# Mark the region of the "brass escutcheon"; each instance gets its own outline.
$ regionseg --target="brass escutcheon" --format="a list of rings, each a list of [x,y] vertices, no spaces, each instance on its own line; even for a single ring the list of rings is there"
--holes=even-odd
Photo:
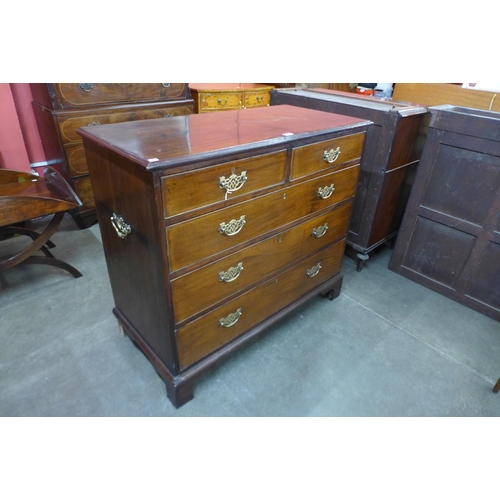
[[[131,233],[131,226],[124,221],[122,217],[117,215],[114,212],[112,218],[111,216],[111,221],[113,226],[119,237],[123,239],[124,238]]]
[[[312,235],[317,238],[323,237],[326,233],[328,229],[328,223],[326,223],[324,225],[313,229],[312,231]]]
[[[220,233],[224,234],[228,236],[232,236],[238,233],[246,222],[244,214],[237,220],[233,219],[228,223],[222,222],[219,229]]]
[[[238,308],[235,312],[230,314],[225,318],[221,318],[219,321],[219,326],[222,326],[227,328],[232,326],[238,321],[242,314],[241,308]]]
[[[318,189],[317,193],[320,198],[325,199],[329,198],[331,196],[335,189],[334,184],[329,185],[331,186],[326,186],[322,188],[318,188]]]
[[[321,268],[321,263],[318,263],[318,264],[314,266],[306,271],[307,276],[312,278],[318,274]]]
[[[229,268],[226,272],[219,272],[219,280],[225,282],[231,282],[237,279],[241,273],[242,269],[243,271],[243,266],[242,262],[240,262],[234,267]]]
[[[333,143],[329,151],[324,151],[323,158],[323,160],[330,164],[335,162],[338,158],[341,152],[340,147],[334,148],[334,147]]]

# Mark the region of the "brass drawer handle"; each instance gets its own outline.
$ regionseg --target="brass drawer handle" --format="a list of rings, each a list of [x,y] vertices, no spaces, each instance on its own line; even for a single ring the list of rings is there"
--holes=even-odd
[[[335,189],[334,184],[329,185],[331,186],[326,186],[322,188],[318,188],[318,189],[317,193],[320,198],[325,199],[329,198],[331,196]]]
[[[111,222],[119,237],[123,239],[124,238],[131,233],[131,227],[129,224],[125,223],[124,219],[120,216],[117,216],[114,212],[111,218]]]
[[[323,160],[330,164],[335,162],[338,158],[339,157],[341,152],[340,147],[334,148],[334,147],[333,143],[329,151],[324,151],[323,158]]]
[[[237,279],[240,275],[242,270],[243,270],[243,266],[242,262],[240,262],[234,267],[229,268],[226,272],[223,271],[219,272],[219,280],[223,282],[231,282]]]
[[[314,266],[306,271],[307,276],[312,278],[318,274],[321,268],[321,263],[318,263],[318,264]]]
[[[86,92],[90,92],[92,90],[93,86],[93,84],[91,83],[79,83],[79,87],[84,91]]]
[[[313,229],[312,231],[312,235],[317,238],[319,238],[325,235],[328,229],[328,223],[326,223],[324,225]]]
[[[220,98],[216,101],[222,106],[225,106],[228,102],[228,98],[226,98],[226,100],[223,104],[222,101]]]
[[[221,318],[219,321],[219,326],[222,326],[228,328],[232,326],[238,321],[242,314],[241,309],[242,308],[238,308],[235,312],[230,314],[225,318]]]
[[[226,196],[240,189],[244,184],[248,178],[246,171],[242,171],[240,175],[235,174],[235,170],[236,169],[232,168],[232,173],[227,179],[224,175],[219,177],[219,189],[226,189]]]
[[[219,229],[220,233],[224,234],[228,236],[232,236],[238,233],[246,222],[244,214],[237,220],[233,219],[228,223],[222,222]]]

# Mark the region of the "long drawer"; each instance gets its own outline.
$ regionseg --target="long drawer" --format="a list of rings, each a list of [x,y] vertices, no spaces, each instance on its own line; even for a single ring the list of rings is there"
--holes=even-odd
[[[180,367],[184,369],[243,333],[322,283],[340,270],[341,261],[345,245],[345,239],[303,261],[298,265],[229,302],[217,309],[181,328],[176,334]]]
[[[167,227],[166,234],[169,250],[170,270],[174,271],[253,239],[340,202],[354,195],[357,183],[358,169],[356,165],[313,180],[294,185],[290,187],[183,222]]]
[[[186,93],[186,83],[180,83],[82,83],[59,83],[54,86],[55,93],[61,108],[70,108],[94,105],[116,104],[121,102],[144,101],[155,101],[179,98]]]
[[[76,132],[77,128],[88,126],[94,126],[131,121],[158,118],[167,118],[173,116],[184,115],[192,113],[192,106],[174,106],[166,104],[160,105],[156,104],[152,106],[131,106],[124,108],[106,108],[97,110],[83,111],[67,113],[61,113],[57,115],[59,129],[61,139],[64,145],[73,144],[82,142],[81,137]]]
[[[286,150],[280,151],[216,165],[194,171],[162,178],[162,188],[165,217],[172,216],[229,199],[234,199],[246,194],[253,193],[266,188],[284,183],[286,163]]]
[[[333,210],[256,244],[172,281],[175,322],[179,323],[186,319],[229,296],[234,294],[297,260],[317,251],[344,236],[347,229],[352,204],[348,202]]]

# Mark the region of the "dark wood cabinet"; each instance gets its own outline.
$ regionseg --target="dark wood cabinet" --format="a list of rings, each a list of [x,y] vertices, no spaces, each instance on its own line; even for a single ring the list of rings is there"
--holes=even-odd
[[[144,83],[140,84],[126,83],[51,83],[47,84],[31,84],[34,112],[46,157],[50,166],[62,174],[83,202],[83,206],[70,212],[81,229],[95,223],[97,219],[93,194],[81,138],[76,132],[79,127],[88,126],[98,126],[106,124],[190,114],[194,108],[194,102],[191,98],[187,83]]]
[[[217,113],[197,114],[165,120],[148,120],[80,129],[93,186],[106,260],[115,302],[114,312],[124,330],[143,351],[166,383],[168,396],[176,407],[192,399],[194,382],[216,362],[315,295],[339,296],[342,279],[340,268],[366,131],[370,121],[289,106],[273,106]],[[338,144],[346,145],[333,163],[330,156]]]
[[[427,138],[415,182],[390,264],[390,269],[431,289],[500,321],[500,113],[445,105],[429,108],[432,117]]]
[[[276,89],[271,92],[271,105],[288,104],[366,119],[372,121],[374,125],[368,130],[351,222],[346,243],[357,252],[359,271],[371,251],[396,235],[399,229],[415,172],[421,152],[429,115],[424,107],[407,103],[381,100],[349,93],[322,89]]]

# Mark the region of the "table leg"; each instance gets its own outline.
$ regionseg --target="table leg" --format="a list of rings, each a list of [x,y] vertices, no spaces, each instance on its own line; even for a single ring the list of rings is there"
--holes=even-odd
[[[0,273],[5,270],[24,262],[29,263],[35,263],[51,265],[61,268],[71,273],[75,278],[83,275],[72,266],[56,258],[45,248],[46,257],[32,255],[36,252],[43,249],[51,237],[57,230],[64,216],[64,212],[60,212],[55,214],[51,221],[43,232],[39,234],[33,231],[29,230],[25,233],[34,238],[31,244],[17,254],[0,261]]]

